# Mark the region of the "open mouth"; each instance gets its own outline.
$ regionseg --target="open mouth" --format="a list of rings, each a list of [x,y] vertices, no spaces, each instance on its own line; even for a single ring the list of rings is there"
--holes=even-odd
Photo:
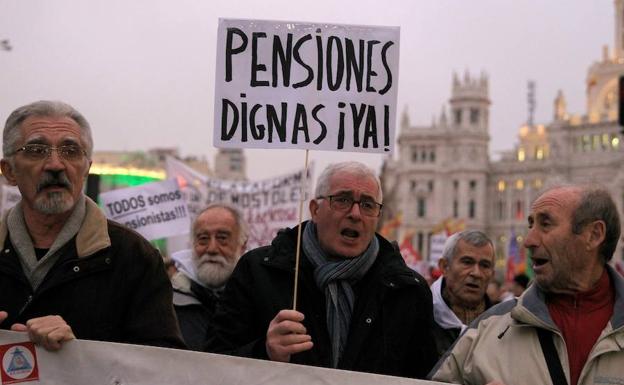
[[[346,238],[351,239],[356,239],[358,238],[360,234],[357,230],[346,228],[341,231],[341,235]]]
[[[549,262],[549,260],[545,258],[542,258],[533,256],[532,258],[533,262],[533,266],[534,268],[538,268],[544,265]]]

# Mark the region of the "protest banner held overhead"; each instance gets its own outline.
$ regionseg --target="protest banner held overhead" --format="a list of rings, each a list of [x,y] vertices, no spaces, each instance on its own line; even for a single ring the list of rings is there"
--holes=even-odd
[[[308,168],[308,175],[306,179],[302,170],[272,178],[256,181],[234,181],[211,178],[201,175],[176,159],[169,157],[167,161],[167,177],[177,179],[187,204],[191,219],[195,218],[203,208],[212,203],[227,203],[240,209],[243,214],[244,220],[249,224],[249,237],[247,243],[247,249],[268,245],[280,229],[295,226],[298,222],[298,206],[302,190],[304,193],[303,199],[308,200],[312,188],[304,182],[309,179],[313,169]]]
[[[101,205],[103,210],[108,218],[123,224],[136,231],[149,240],[190,233],[190,218],[185,200],[176,180],[165,180],[128,188],[114,190],[100,194]]]
[[[218,30],[215,94],[215,114],[213,143],[216,147],[235,148],[291,148],[315,150],[370,152],[384,153],[392,151],[394,143],[399,54],[399,28],[253,20],[220,19]]]

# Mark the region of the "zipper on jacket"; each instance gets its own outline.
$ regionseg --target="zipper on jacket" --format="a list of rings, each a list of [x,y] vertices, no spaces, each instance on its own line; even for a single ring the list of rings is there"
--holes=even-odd
[[[21,317],[21,316],[32,301],[33,297],[32,293],[31,295],[28,296],[27,300],[23,306],[18,313],[17,318]]]

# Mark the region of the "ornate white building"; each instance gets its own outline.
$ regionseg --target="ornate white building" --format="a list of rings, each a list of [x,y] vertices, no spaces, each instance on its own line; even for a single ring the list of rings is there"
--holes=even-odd
[[[520,128],[517,144],[514,149],[503,153],[500,160],[492,161],[489,156],[489,114],[488,78],[483,74],[475,78],[466,73],[461,79],[454,74],[451,95],[448,104],[431,126],[411,126],[407,113],[403,113],[398,141],[398,157],[385,162],[381,174],[384,190],[384,219],[390,219],[400,213],[402,217],[401,225],[393,235],[400,240],[410,235],[414,246],[426,259],[429,254],[429,240],[436,226],[448,219],[463,221],[466,228],[484,230],[495,242],[500,268],[504,263],[511,233],[521,242],[527,228],[526,219],[531,202],[544,185],[555,182],[588,182],[601,184],[610,189],[622,217],[624,206],[624,146],[617,121],[618,95],[618,77],[624,74],[624,0],[615,0],[615,48],[611,54],[605,46],[602,59],[589,68],[587,78],[587,111],[580,115],[568,114],[564,95],[560,92],[554,101],[553,121],[546,125],[528,124]],[[622,247],[620,243],[614,260],[622,260]]]

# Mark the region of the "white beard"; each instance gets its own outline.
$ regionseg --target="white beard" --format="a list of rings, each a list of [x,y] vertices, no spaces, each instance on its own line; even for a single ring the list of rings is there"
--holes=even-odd
[[[204,254],[199,257],[193,255],[193,259],[196,265],[198,279],[204,285],[211,288],[218,288],[223,287],[229,278],[236,265],[237,260],[231,261],[220,255],[214,255]]]

